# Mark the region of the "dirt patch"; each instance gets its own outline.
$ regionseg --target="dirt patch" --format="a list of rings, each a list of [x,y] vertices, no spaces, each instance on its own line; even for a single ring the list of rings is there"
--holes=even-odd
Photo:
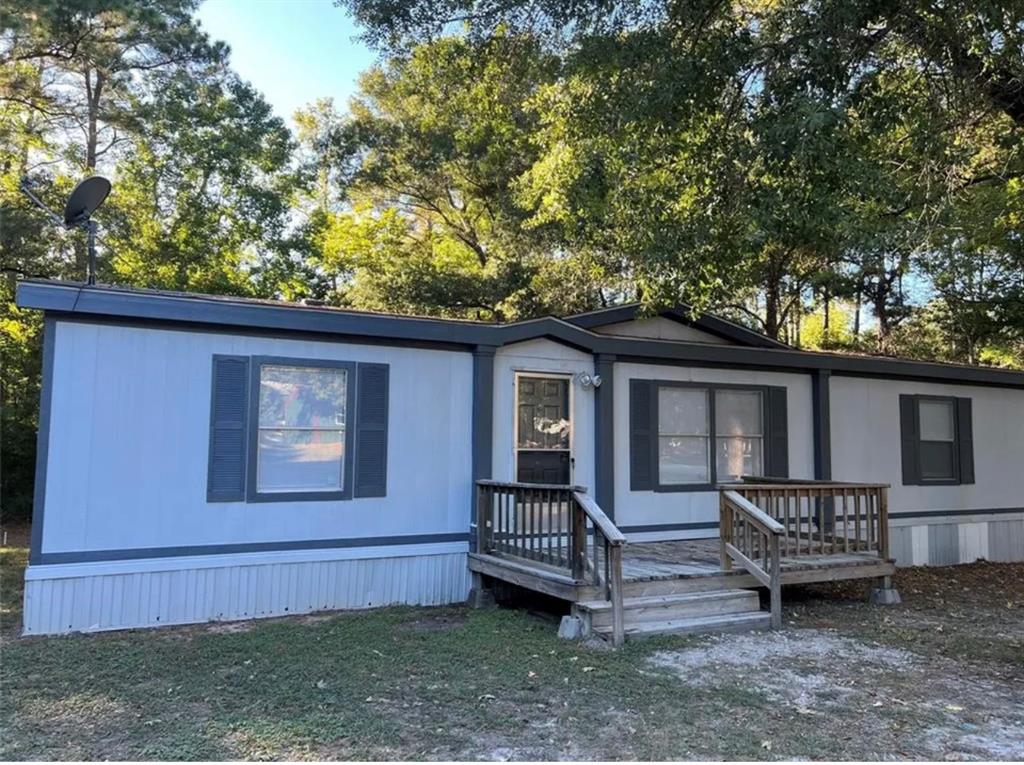
[[[672,672],[686,686],[720,692],[733,688],[759,694],[784,715],[816,729],[817,735],[841,737],[849,734],[851,723],[862,733],[870,732],[877,741],[879,758],[893,754],[904,757],[1018,760],[1024,758],[1024,688],[1019,683],[985,672],[967,664],[819,629],[794,630],[708,637],[692,648],[654,653],[648,661],[652,667]],[[792,757],[808,754],[794,751]]]
[[[838,703],[849,703],[860,686],[876,686],[880,676],[903,672],[915,665],[915,657],[908,652],[884,647],[863,645],[854,640],[816,630],[803,630],[798,632],[757,633],[711,638],[709,643],[690,650],[656,653],[651,659],[652,664],[674,670],[689,684],[699,687],[718,685],[731,676],[738,680],[749,677],[755,678],[756,689],[772,701],[787,703],[806,713],[827,708]],[[846,670],[852,666],[859,667],[859,677],[849,678]]]
[[[31,524],[27,522],[13,522],[0,525],[0,547],[19,548],[28,548],[31,532]]]

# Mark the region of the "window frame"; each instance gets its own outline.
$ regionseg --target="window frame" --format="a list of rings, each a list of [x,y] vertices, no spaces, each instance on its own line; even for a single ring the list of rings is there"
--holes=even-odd
[[[718,485],[717,464],[717,442],[716,391],[725,390],[759,393],[761,400],[762,432],[760,436],[762,444],[762,472],[767,471],[770,426],[769,399],[769,386],[750,385],[733,383],[711,383],[688,381],[651,380],[651,464],[653,468],[652,488],[654,492],[663,493],[715,491]],[[661,480],[659,453],[660,435],[659,416],[660,392],[661,388],[681,388],[706,390],[708,397],[708,464],[709,483],[664,484]]]
[[[356,428],[356,363],[347,361],[269,356],[251,356],[250,365],[247,475],[246,480],[246,503],[348,500],[353,496],[355,432]],[[264,366],[280,366],[311,369],[346,370],[346,395],[344,453],[342,464],[342,488],[338,490],[316,491],[308,490],[277,492],[260,492],[258,488],[259,432],[259,411],[261,371]]]
[[[915,455],[918,485],[927,486],[947,486],[962,485],[962,479],[960,447],[961,438],[958,411],[957,397],[926,394],[919,394],[914,396],[914,403],[913,408],[915,423]],[[926,440],[922,438],[920,422],[920,405],[922,401],[941,403],[949,406],[952,418],[952,458],[953,476],[948,478],[925,478],[923,468],[923,451],[921,447]],[[930,443],[947,443],[933,441],[929,439]]]

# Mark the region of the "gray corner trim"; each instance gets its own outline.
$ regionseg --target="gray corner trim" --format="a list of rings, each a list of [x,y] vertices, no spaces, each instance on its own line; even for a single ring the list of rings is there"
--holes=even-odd
[[[52,317],[48,316],[44,318],[40,399],[40,408],[38,418],[36,463],[34,479],[32,522],[30,541],[29,564],[39,564],[43,557],[42,548],[45,510],[48,457],[53,389],[53,377],[56,339],[56,320]]]
[[[377,537],[301,540],[291,541],[158,547],[50,553],[45,554],[34,564],[42,565],[116,561],[251,553],[339,549],[349,548],[414,545],[441,543],[465,542],[469,536],[465,533],[434,533],[430,534],[400,535]]]
[[[595,388],[595,425],[594,448],[595,470],[595,501],[613,521],[615,514],[614,498],[615,494],[614,457],[614,373],[615,357],[607,354],[595,354],[595,373],[601,377],[601,385]]]
[[[832,476],[831,441],[830,406],[830,384],[831,372],[827,370],[817,370],[812,376],[812,410],[813,424],[814,478],[820,480],[830,480]]]
[[[624,534],[637,533],[658,532],[692,530],[717,530],[719,526],[718,521],[711,521],[709,522],[679,523],[621,526],[619,528]]]
[[[471,414],[472,421],[471,444],[471,465],[472,487],[467,527],[472,530],[475,522],[476,514],[476,481],[492,478],[494,368],[495,346],[483,345],[475,348],[473,352],[473,388]],[[470,534],[471,549],[475,548],[476,534]]]
[[[21,280],[17,288],[17,305],[77,317],[113,317],[132,324],[142,320],[235,328],[244,331],[261,330],[260,334],[286,332],[335,337],[356,337],[387,344],[430,343],[464,347],[495,346],[546,337],[589,352],[616,355],[619,360],[799,372],[825,369],[840,375],[1024,389],[1024,372],[879,357],[870,357],[802,351],[784,347],[762,347],[640,339],[598,334],[581,326],[589,321],[579,316],[566,321],[551,317],[503,325],[363,313],[261,301],[50,281]]]
[[[264,356],[251,356],[250,367],[248,457],[246,481],[246,503],[276,502],[331,501],[348,500],[352,498],[355,418],[356,411],[355,388],[356,366],[354,362],[318,359]],[[259,423],[260,369],[264,365],[281,365],[314,368],[346,369],[346,405],[345,450],[343,470],[343,488],[339,491],[313,491],[260,493],[257,488]]]
[[[890,512],[888,516],[892,519],[923,518],[935,518],[971,516],[1024,514],[1024,507],[1006,508],[963,509],[953,510],[923,510]]]

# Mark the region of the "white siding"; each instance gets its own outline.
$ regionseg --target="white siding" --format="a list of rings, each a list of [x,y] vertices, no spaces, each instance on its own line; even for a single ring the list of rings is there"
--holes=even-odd
[[[732,341],[702,330],[662,317],[653,317],[648,319],[626,321],[595,328],[596,333],[620,336],[654,339],[729,345],[734,344]]]
[[[57,330],[42,553],[468,532],[470,500],[472,362],[469,353],[59,322]],[[206,503],[212,355],[216,354],[264,355],[389,363],[390,395],[387,497],[334,502]]]
[[[718,522],[718,497],[716,492],[630,492],[629,459],[629,379],[651,379],[787,387],[787,396],[790,476],[805,478],[813,476],[813,446],[811,404],[811,383],[808,375],[739,370],[729,370],[626,363],[617,363],[615,367],[614,408],[615,446],[615,520],[618,525],[630,527],[647,525],[700,524],[705,528],[650,533],[632,532],[628,537],[638,541],[658,538],[717,537],[717,529],[707,527]]]
[[[833,376],[831,383],[831,435],[833,476],[837,480],[891,483],[889,498],[890,512],[949,510],[983,510],[1024,507],[1024,390]],[[972,398],[975,483],[961,486],[902,486],[899,398],[900,394],[923,394],[967,397]]]
[[[514,344],[497,349],[494,365],[493,434],[492,477],[496,480],[515,480],[515,372],[546,372],[575,375],[580,372],[594,373],[594,367],[592,355],[550,340],[541,339]],[[575,464],[572,479],[573,484],[586,486],[592,493],[594,485],[594,390],[585,390],[573,380],[570,387],[572,414],[572,447]]]

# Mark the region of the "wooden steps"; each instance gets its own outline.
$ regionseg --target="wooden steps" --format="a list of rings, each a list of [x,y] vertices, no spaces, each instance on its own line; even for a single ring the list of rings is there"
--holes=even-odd
[[[771,625],[770,613],[758,611],[751,613],[732,614],[658,622],[643,622],[635,624],[626,623],[625,636],[631,639],[669,634],[690,634],[736,632],[742,632],[750,630],[769,629]],[[611,627],[594,630],[603,636],[611,633]]]
[[[770,627],[770,614],[760,611],[760,601],[757,593],[749,590],[730,589],[709,591],[625,598],[623,602],[625,633],[627,637],[662,634],[685,634],[705,632],[739,631]],[[612,630],[612,610],[609,601],[579,601],[575,606],[575,612],[588,624],[591,631],[601,635],[609,635]]]

